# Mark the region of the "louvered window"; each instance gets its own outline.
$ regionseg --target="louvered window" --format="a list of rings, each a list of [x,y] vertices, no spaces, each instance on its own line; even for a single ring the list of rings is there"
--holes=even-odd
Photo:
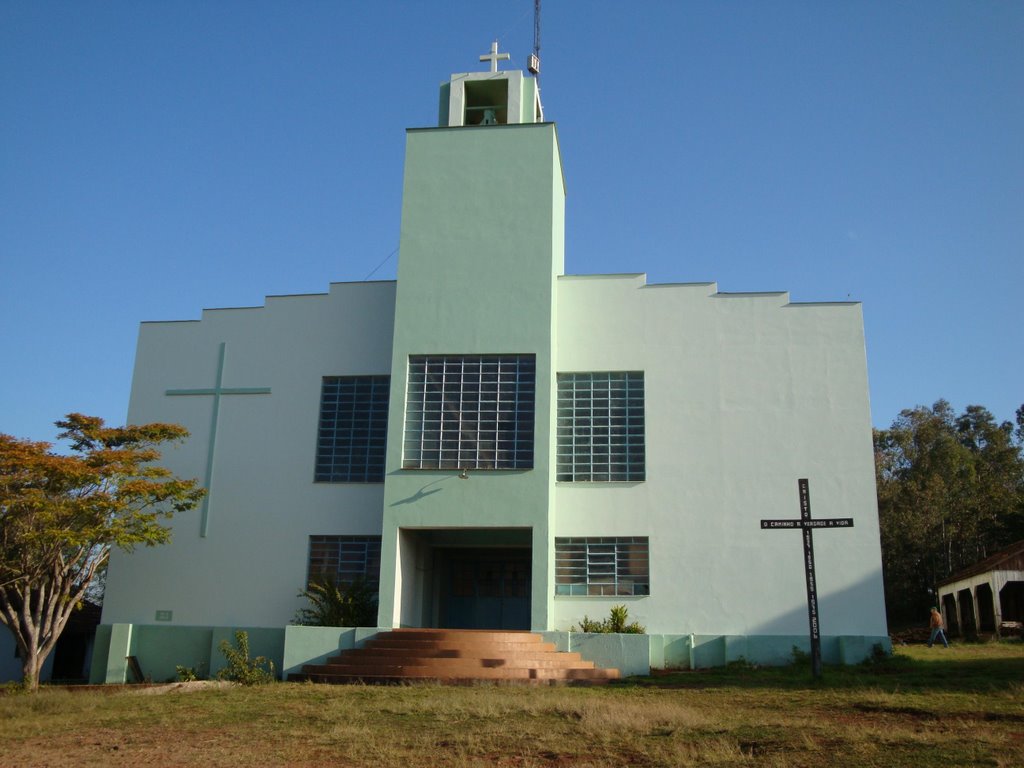
[[[556,569],[556,595],[611,596],[649,595],[650,590],[648,537],[568,537],[555,539]]]
[[[381,536],[331,536],[309,536],[310,542],[308,582],[320,581],[335,584],[346,584],[362,577],[375,591],[379,584],[381,549]]]

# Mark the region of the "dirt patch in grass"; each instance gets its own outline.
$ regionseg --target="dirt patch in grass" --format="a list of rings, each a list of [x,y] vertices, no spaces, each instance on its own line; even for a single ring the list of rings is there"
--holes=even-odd
[[[148,686],[138,691],[139,695],[156,695],[188,693],[237,687],[237,683],[217,680],[194,681],[179,682]]]
[[[898,707],[894,706],[884,706],[861,703],[855,703],[853,706],[856,710],[869,713],[878,713],[903,717],[908,717],[912,719],[921,719],[934,720],[939,718],[938,714],[934,712],[913,707],[905,706]]]

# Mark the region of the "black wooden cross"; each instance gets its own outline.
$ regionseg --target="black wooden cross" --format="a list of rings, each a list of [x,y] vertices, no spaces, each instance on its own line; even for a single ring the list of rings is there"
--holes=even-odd
[[[853,528],[853,518],[811,519],[808,479],[799,479],[798,484],[801,515],[800,519],[761,519],[761,529],[794,529],[799,528],[803,530],[804,558],[810,634],[812,665],[812,673],[815,678],[820,678],[822,669],[820,637],[820,628],[816,589],[816,581],[812,533],[814,528]]]

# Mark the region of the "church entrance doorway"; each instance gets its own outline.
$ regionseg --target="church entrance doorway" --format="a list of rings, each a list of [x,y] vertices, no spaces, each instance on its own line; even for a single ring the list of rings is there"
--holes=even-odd
[[[440,561],[441,590],[439,610],[439,622],[442,627],[456,629],[483,629],[526,630],[530,628],[531,563],[530,549],[441,549],[436,554]]]
[[[396,596],[400,601],[400,626],[451,629],[529,630],[532,624],[533,548],[533,531],[529,528],[401,528],[399,543],[399,575],[401,586]]]

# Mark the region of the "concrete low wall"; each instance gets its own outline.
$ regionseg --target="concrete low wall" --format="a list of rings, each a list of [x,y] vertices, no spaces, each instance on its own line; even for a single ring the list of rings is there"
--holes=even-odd
[[[794,651],[805,654],[810,654],[810,639],[807,635],[786,636],[692,635],[651,635],[651,667],[657,669],[696,669],[720,666],[739,661],[768,666],[781,666],[794,662]],[[892,649],[890,638],[886,636],[873,637],[861,636],[825,636],[820,639],[823,663],[851,665],[860,663],[872,655],[876,646],[880,646],[884,652],[890,653]]]
[[[623,676],[648,675],[651,668],[651,636],[625,634],[580,633],[560,631],[542,633],[545,641],[554,643],[558,651],[578,652],[584,660],[594,662],[596,666],[604,668],[617,668]]]
[[[235,631],[242,630],[248,633],[250,658],[264,656],[274,663],[276,675],[280,676],[284,656],[285,628],[237,627],[200,627],[122,624],[98,626],[89,683],[106,683],[121,684],[130,681],[127,658],[133,656],[137,658],[143,675],[154,682],[177,680],[177,666],[192,668],[200,678],[212,677],[227,664],[219,645],[223,639],[235,646]]]
[[[301,626],[287,626],[285,630],[282,676],[285,680],[288,674],[301,672],[303,664],[319,664],[343,650],[362,647],[365,642],[379,633],[390,630],[374,628],[348,628]]]
[[[810,654],[810,641],[808,636],[674,635],[670,634],[632,635],[548,632],[543,634],[548,642],[555,642],[557,649],[580,652],[583,658],[603,667],[616,667],[625,676],[649,674],[651,669],[696,669],[720,666],[739,661],[768,666],[782,666],[794,662],[794,648],[801,653]],[[887,653],[891,653],[891,642],[888,636],[875,637],[855,636],[829,636],[821,639],[823,662],[827,664],[858,664],[871,656],[877,644]]]
[[[118,624],[100,626],[97,631],[90,683],[125,683],[128,679],[128,655],[137,657],[144,675],[154,681],[175,680],[177,665],[192,668],[201,677],[213,677],[226,663],[219,646],[223,639],[234,645],[234,632],[241,628],[249,634],[250,656],[264,656],[273,661],[278,676],[285,680],[290,673],[299,672],[304,664],[321,663],[341,650],[359,647],[385,629],[290,626],[279,628],[189,627]],[[546,641],[554,643],[558,650],[577,652],[600,667],[617,667],[624,676],[647,675],[651,669],[695,669],[722,666],[738,660],[772,667],[792,663],[795,649],[806,654],[811,650],[808,636],[665,635],[642,635],[580,633],[561,631],[541,633]],[[856,664],[871,656],[876,645],[891,653],[889,637],[830,636],[822,638],[822,657],[825,664]]]

